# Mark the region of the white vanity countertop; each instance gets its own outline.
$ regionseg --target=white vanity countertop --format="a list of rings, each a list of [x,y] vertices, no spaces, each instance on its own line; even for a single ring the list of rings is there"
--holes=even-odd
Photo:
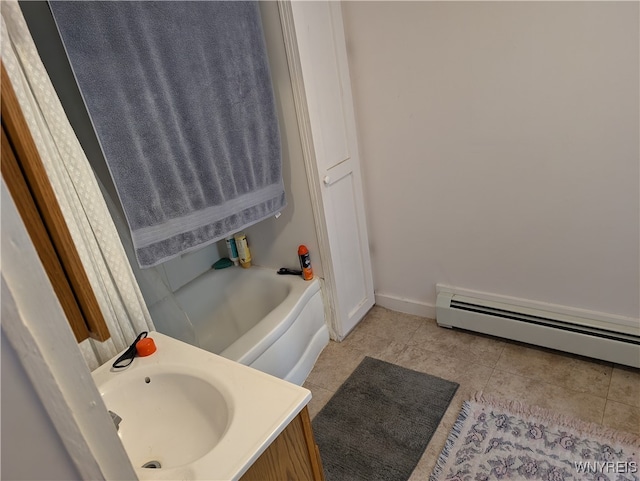
[[[214,385],[222,394],[229,410],[229,419],[226,431],[218,443],[207,454],[192,462],[178,467],[151,469],[133,465],[139,479],[176,480],[197,479],[238,480],[311,399],[311,393],[306,389],[174,339],[157,332],[151,332],[148,337],[153,338],[158,350],[148,357],[136,357],[129,367],[117,373],[111,367],[113,360],[96,369],[92,374],[99,391],[104,396],[107,386],[111,389],[117,388],[117,383],[139,375],[144,378],[148,372],[166,369],[172,372],[183,372],[192,374]]]

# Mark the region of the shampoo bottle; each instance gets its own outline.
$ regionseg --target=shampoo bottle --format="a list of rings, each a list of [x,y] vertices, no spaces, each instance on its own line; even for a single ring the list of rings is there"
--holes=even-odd
[[[239,263],[239,259],[238,252],[235,239],[233,236],[230,236],[225,239],[228,252],[228,257],[236,267]]]
[[[251,267],[251,255],[247,241],[247,236],[243,233],[239,233],[234,236],[235,241],[240,264],[243,268],[247,268]]]
[[[304,245],[300,245],[298,250],[298,254],[301,268],[302,272],[302,276],[304,280],[313,280],[313,272],[311,264],[310,259],[308,248]]]

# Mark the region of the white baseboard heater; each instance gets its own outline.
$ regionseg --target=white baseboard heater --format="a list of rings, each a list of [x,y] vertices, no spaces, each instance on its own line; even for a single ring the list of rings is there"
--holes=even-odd
[[[437,284],[436,318],[438,325],[445,327],[454,327],[549,348],[634,367],[640,368],[640,320],[618,316],[610,316],[600,313],[478,292]]]

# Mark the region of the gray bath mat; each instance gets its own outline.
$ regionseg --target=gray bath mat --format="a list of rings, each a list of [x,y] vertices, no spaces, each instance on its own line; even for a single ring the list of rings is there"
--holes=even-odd
[[[457,389],[458,384],[369,357],[366,357],[313,420],[313,429],[320,452],[327,481],[354,481],[361,480],[400,481],[408,479],[427,446]]]

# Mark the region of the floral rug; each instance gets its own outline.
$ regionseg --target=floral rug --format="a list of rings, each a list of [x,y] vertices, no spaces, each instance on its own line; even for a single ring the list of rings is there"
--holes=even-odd
[[[569,418],[540,408],[526,406],[516,401],[504,401],[486,398],[479,392],[473,401],[466,401],[432,473],[429,481],[459,481],[524,480],[564,481],[577,480],[600,481],[640,481],[640,437],[606,428],[599,425]]]

